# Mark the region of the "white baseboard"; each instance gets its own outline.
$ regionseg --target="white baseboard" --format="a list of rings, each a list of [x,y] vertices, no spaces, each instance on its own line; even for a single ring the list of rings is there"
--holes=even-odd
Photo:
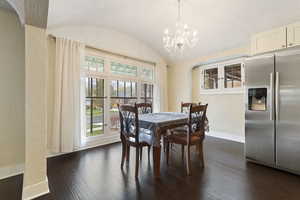
[[[205,134],[212,137],[214,137],[219,138],[227,140],[229,140],[241,143],[245,143],[245,137],[243,136],[239,136],[237,135],[224,132],[213,131],[209,131],[209,132]]]
[[[71,153],[75,152],[92,148],[109,144],[117,142],[121,141],[120,140],[120,135],[118,134],[113,134],[113,135],[102,137],[100,138],[102,139],[92,140],[87,142],[81,147],[77,149],[72,152],[68,152]],[[47,157],[49,158],[52,157],[63,155],[69,153],[53,153],[49,152]]]
[[[89,141],[82,147],[78,150],[82,150],[95,147],[109,144],[114,143],[120,141],[120,135],[118,134],[111,134],[113,135],[102,137],[101,139]]]
[[[36,184],[27,186],[23,188],[22,199],[23,200],[30,200],[41,196],[49,193],[48,178],[46,177],[47,178],[43,181]]]
[[[18,175],[23,174],[24,172],[24,163],[20,163],[20,164],[13,165],[2,167],[0,167],[0,180],[3,179]]]

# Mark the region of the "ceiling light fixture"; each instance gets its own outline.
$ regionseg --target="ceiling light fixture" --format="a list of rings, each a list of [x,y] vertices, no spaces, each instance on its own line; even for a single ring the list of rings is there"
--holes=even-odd
[[[197,43],[199,39],[197,30],[190,28],[187,24],[183,23],[181,16],[181,0],[178,0],[178,16],[177,21],[175,25],[175,30],[172,34],[167,27],[167,29],[165,29],[163,39],[164,47],[168,53],[182,53],[184,49],[185,49],[187,45],[189,48],[194,48]]]

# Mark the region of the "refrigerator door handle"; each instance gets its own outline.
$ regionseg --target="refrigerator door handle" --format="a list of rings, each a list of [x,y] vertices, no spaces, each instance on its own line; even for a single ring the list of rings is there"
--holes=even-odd
[[[273,120],[273,73],[270,73],[270,105],[269,103],[270,107],[270,120]]]
[[[275,93],[275,99],[276,97],[275,101],[276,100],[275,104],[276,114],[276,120],[279,120],[279,72],[276,72],[276,78]]]

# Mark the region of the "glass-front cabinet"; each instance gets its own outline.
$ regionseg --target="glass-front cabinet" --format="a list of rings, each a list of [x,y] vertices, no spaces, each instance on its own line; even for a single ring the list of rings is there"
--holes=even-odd
[[[214,67],[210,68],[204,69],[204,89],[209,90],[211,90],[218,89],[219,83],[218,85],[219,80],[218,71],[218,67]]]
[[[240,93],[244,92],[244,64],[242,58],[237,60],[229,61],[226,62],[200,66],[200,89],[202,94],[211,94],[234,93]]]

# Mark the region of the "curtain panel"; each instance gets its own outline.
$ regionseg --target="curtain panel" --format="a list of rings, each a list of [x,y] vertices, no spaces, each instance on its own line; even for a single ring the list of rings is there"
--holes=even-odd
[[[81,98],[80,69],[81,63],[84,53],[84,45],[79,42],[70,40],[63,38],[56,38],[55,53],[55,61],[54,68],[52,71],[52,79],[51,83],[53,84],[52,97],[53,106],[52,117],[51,124],[48,124],[50,132],[48,132],[48,148],[51,153],[58,153],[71,152],[79,148],[81,143],[81,109],[80,104]]]
[[[167,68],[166,64],[162,63],[158,63],[155,67],[155,78],[154,97],[154,112],[164,112],[168,111],[168,107],[167,84]]]

